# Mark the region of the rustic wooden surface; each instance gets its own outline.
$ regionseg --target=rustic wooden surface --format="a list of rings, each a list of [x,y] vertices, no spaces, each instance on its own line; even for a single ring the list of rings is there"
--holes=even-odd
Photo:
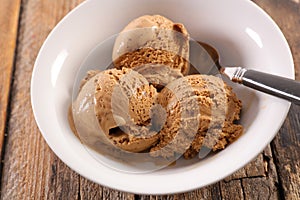
[[[35,59],[42,44],[49,33],[62,17],[84,0],[0,0],[0,125],[0,146],[2,159],[1,166],[1,199],[139,199],[143,200],[150,199],[247,199],[300,199],[300,106],[293,105],[284,124],[276,137],[268,147],[252,162],[234,174],[219,182],[201,189],[181,194],[162,196],[136,195],[113,190],[93,183],[77,174],[60,161],[44,141],[35,123],[30,104],[30,84],[31,74]],[[293,53],[297,79],[300,80],[300,5],[299,0],[254,0],[257,4],[270,14],[280,27],[288,40]]]
[[[11,79],[13,68],[15,52],[18,26],[19,12],[20,4],[20,0],[13,0],[11,1],[0,1],[0,61],[0,119],[0,147],[4,146],[3,145],[3,141],[5,133],[5,125],[6,121],[9,96],[10,91]],[[0,148],[0,157],[2,154],[2,148]],[[11,15],[7,15],[7,11],[9,11]]]

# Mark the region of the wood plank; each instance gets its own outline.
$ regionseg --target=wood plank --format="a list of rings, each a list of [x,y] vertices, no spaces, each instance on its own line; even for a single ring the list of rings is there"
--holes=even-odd
[[[281,196],[286,199],[300,199],[300,151],[299,153],[300,145],[300,106],[292,105],[290,111],[284,124],[272,143],[279,180],[280,186],[283,190]],[[284,34],[289,44],[292,51],[295,65],[296,79],[300,81],[300,34],[299,30],[300,24],[300,2],[297,0],[282,1],[271,0],[257,1],[257,3],[269,13],[279,26]]]
[[[243,190],[244,199],[248,200],[257,199],[269,200],[280,199],[280,189],[281,189],[279,185],[278,180],[275,163],[274,165],[271,149],[272,148],[266,148],[263,153],[265,165],[265,176],[261,177],[249,177],[241,179],[242,186]]]
[[[192,200],[197,199],[201,200],[208,199],[221,200],[221,193],[219,183],[217,183],[200,189],[185,193],[176,194],[172,195],[144,195],[136,197],[136,199],[143,200]]]
[[[50,149],[42,137],[36,125],[32,112],[30,102],[30,83],[32,68],[38,52],[43,42],[49,33],[63,16],[83,0],[45,0],[41,1],[31,0],[24,0],[22,3],[22,11],[18,41],[18,45],[16,61],[16,67],[13,82],[8,136],[5,153],[1,191],[1,199],[82,199],[82,197],[90,197],[92,191],[97,195],[106,198],[119,199],[123,198],[133,199],[134,195],[111,190],[97,185],[81,177],[58,159]]]
[[[268,167],[270,167],[274,168],[275,166],[273,162],[273,157],[271,153],[271,147],[272,146],[268,145],[263,152],[256,157],[253,161],[248,164],[243,168],[239,170],[233,174],[229,176],[224,179],[225,182],[230,182],[228,181],[235,180],[244,178],[261,177],[265,177],[269,175]],[[271,165],[273,166],[268,166]]]
[[[279,180],[282,186],[283,190],[283,194],[286,199],[300,199],[300,150],[299,152],[300,146],[300,106],[292,105],[288,117],[278,135],[273,142],[272,145],[274,149],[274,154],[276,157],[277,169],[280,180]]]
[[[180,194],[175,196],[176,198],[174,199],[187,199],[185,200],[192,199],[207,199],[220,200],[222,199],[220,186],[219,183],[214,183],[216,184],[213,184],[204,188],[199,189],[191,192],[187,193]]]
[[[239,200],[244,198],[244,192],[242,187],[241,180],[239,179],[235,179],[237,180],[232,180],[228,182],[222,181],[220,183],[222,198],[224,200]]]
[[[279,196],[277,188],[270,185],[268,180],[264,178],[263,179],[259,178],[252,178],[250,179],[244,179],[242,180],[244,197],[245,200],[251,200],[255,199],[260,200],[272,200],[279,199]]]
[[[259,154],[257,158],[256,158],[251,162],[244,167],[225,179],[226,182],[228,182],[232,180],[243,179],[241,178],[252,177],[262,177],[266,176],[266,174],[264,166],[263,153]]]
[[[242,169],[237,172],[231,176],[225,179],[221,183],[221,187],[222,195],[223,199],[259,199],[278,199],[280,187],[278,185],[278,179],[275,165],[273,161],[273,158],[270,146],[269,144],[262,154],[260,154],[257,158]]]
[[[80,198],[83,199],[90,199],[94,200],[111,199],[134,200],[135,198],[135,196],[136,195],[123,192],[120,192],[116,190],[113,190],[109,188],[101,186],[86,179],[81,177],[80,180]]]
[[[0,155],[2,158],[2,149],[5,133],[6,118],[7,116],[8,102],[10,90],[11,76],[13,69],[16,44],[18,26],[20,5],[20,0],[0,0],[0,60],[0,69],[1,73],[0,74]]]
[[[19,33],[15,72],[13,81],[11,110],[9,122],[9,127],[6,152],[4,162],[1,193],[3,199],[40,199],[44,198],[63,199],[76,199],[78,195],[78,175],[64,165],[51,151],[39,132],[32,114],[30,102],[30,80],[33,65],[38,52],[44,40],[50,31],[49,27],[53,27],[57,22],[55,18],[62,17],[64,13],[57,13],[55,10],[63,5],[58,1],[28,1],[22,1],[22,10]],[[69,9],[73,7],[70,2]]]
[[[265,176],[261,177],[249,177],[241,179],[242,187],[243,189],[244,199],[248,200],[257,199],[269,200],[280,199],[280,189],[281,189],[278,185],[278,179],[276,169],[276,167],[273,161],[272,153],[270,148],[266,148],[263,153],[265,165]]]

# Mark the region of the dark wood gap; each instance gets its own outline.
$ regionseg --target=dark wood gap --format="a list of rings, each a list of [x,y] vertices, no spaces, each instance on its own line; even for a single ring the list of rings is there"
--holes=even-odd
[[[280,174],[279,163],[280,163],[277,157],[276,158],[275,150],[276,148],[273,140],[271,143],[271,150],[273,158],[274,164],[275,166],[278,179],[278,185],[276,185],[278,189],[279,194],[279,198],[283,200],[285,199],[285,191],[284,191],[282,178]]]

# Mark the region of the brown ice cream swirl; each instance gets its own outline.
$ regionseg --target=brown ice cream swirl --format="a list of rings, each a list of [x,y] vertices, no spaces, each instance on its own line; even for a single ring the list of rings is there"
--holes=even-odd
[[[156,128],[152,128],[160,126],[151,121],[152,109],[155,103],[157,94],[156,89],[140,74],[130,69],[123,68],[122,70],[112,69],[101,72],[89,72],[87,78],[83,80],[82,86],[78,96],[73,105],[74,120],[80,130],[79,135],[86,143],[94,145],[91,143],[103,142],[107,144],[112,144],[126,151],[133,152],[139,152],[147,149],[156,143],[158,139]],[[85,106],[87,111],[83,111]]]
[[[161,77],[151,77],[155,87],[158,85],[165,85],[166,80],[170,81],[187,74],[189,71],[189,36],[187,31],[182,24],[172,22],[171,20],[159,15],[144,15],[130,22],[121,32],[115,42],[112,56],[114,64],[117,69],[124,67],[134,69],[148,65],[164,66],[170,68],[166,75],[169,77],[175,76],[172,78],[160,80]],[[142,75],[148,75],[156,72],[149,69],[147,70],[143,70],[144,74]],[[161,69],[162,71],[166,71],[165,69]],[[158,67],[156,70],[160,70]]]
[[[237,138],[242,132],[242,126],[234,124],[234,121],[239,119],[241,103],[233,92],[231,88],[224,83],[220,78],[212,76],[202,75],[190,75],[174,81],[162,90],[158,97],[158,102],[166,109],[167,115],[167,119],[160,133],[160,138],[158,144],[152,148],[150,152],[152,156],[161,156],[166,158],[173,157],[178,154],[183,154],[185,158],[192,158],[198,153],[203,145],[214,150],[222,149],[229,143]]]

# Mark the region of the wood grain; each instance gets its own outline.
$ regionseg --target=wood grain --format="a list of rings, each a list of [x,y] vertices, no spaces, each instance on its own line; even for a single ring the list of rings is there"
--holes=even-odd
[[[16,66],[14,75],[11,99],[11,109],[10,114],[8,136],[5,155],[2,181],[1,194],[1,199],[96,199],[133,199],[134,195],[111,190],[104,188],[82,178],[58,159],[50,149],[43,139],[36,125],[32,112],[30,102],[30,84],[31,74],[35,59],[40,48],[49,33],[62,17],[83,0],[45,0],[41,1],[31,0],[24,0],[22,3],[22,9],[19,34],[18,39],[18,46],[16,58]]]
[[[30,81],[32,69],[38,51],[50,30],[57,22],[58,18],[63,16],[66,11],[62,10],[60,1],[28,1],[22,1],[22,9],[18,41],[18,47],[16,57],[16,62],[11,99],[11,109],[9,123],[8,137],[4,162],[1,193],[3,199],[38,199],[54,197],[60,199],[77,197],[78,185],[78,175],[72,171],[59,160],[55,156],[44,141],[35,123],[31,109],[30,100]],[[69,1],[70,10],[73,7],[71,1]],[[61,10],[59,14],[54,10]]]
[[[272,143],[272,147],[274,154],[281,190],[281,197],[287,199],[300,199],[300,106],[292,105],[286,120],[279,132]],[[286,1],[265,0],[256,2],[271,15],[283,32],[288,42],[293,54],[295,69],[295,76],[297,80],[300,80],[300,12],[300,2],[295,0]]]
[[[276,158],[275,160],[277,164],[278,175],[280,178],[280,182],[283,189],[283,194],[286,199],[300,199],[300,106],[292,105],[288,116],[283,126],[278,135],[274,140],[272,144],[274,152]]]
[[[5,0],[0,0],[0,73],[0,132],[0,155],[2,158],[2,152],[4,137],[6,133],[5,129],[9,97],[12,73],[13,69],[17,35],[19,16],[20,4],[21,6],[20,0],[13,0],[9,1]]]

